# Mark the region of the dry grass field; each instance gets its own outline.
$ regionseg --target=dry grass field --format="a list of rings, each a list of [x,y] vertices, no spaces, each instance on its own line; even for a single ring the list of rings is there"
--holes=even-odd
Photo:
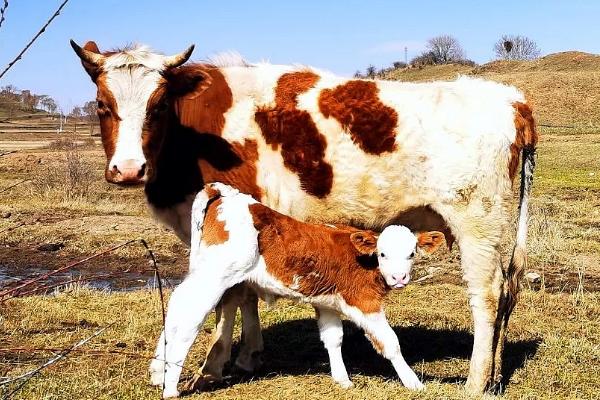
[[[599,398],[600,372],[600,132],[600,56],[571,52],[548,56],[533,62],[495,62],[475,68],[455,65],[393,71],[389,78],[410,81],[454,78],[458,72],[514,84],[526,91],[536,110],[536,117],[542,126],[531,210],[529,248],[529,270],[540,274],[540,282],[524,282],[525,289],[511,324],[505,362],[505,387],[499,398],[516,399],[560,398],[581,399]],[[305,399],[318,398],[381,399],[395,397],[421,399],[466,398],[460,384],[466,379],[471,346],[470,319],[455,247],[452,252],[442,251],[428,259],[417,260],[416,283],[390,296],[387,313],[398,334],[408,362],[425,380],[428,388],[422,393],[409,393],[394,377],[392,367],[375,353],[357,328],[345,323],[344,356],[356,387],[342,392],[329,379],[326,353],[320,344],[311,309],[281,301],[272,309],[261,308],[266,347],[264,368],[254,377],[237,375],[234,370],[226,383],[189,398],[266,398]],[[13,278],[56,268],[128,239],[143,236],[150,244],[166,277],[181,277],[186,268],[186,250],[172,234],[152,220],[140,188],[120,188],[106,184],[102,177],[104,157],[100,146],[84,131],[59,137],[51,128],[40,129],[35,122],[22,122],[19,129],[0,124],[0,154],[15,149],[14,153],[0,155],[0,287]],[[114,323],[106,332],[28,382],[14,397],[25,399],[69,399],[73,398],[130,399],[159,398],[159,391],[147,385],[146,369],[160,328],[160,306],[157,291],[145,289],[122,293],[94,290],[75,284],[62,289],[59,294],[13,299],[0,305],[0,376],[15,376],[34,367],[103,326]],[[78,267],[77,274],[88,276],[137,272],[136,279],[124,284],[143,286],[151,273],[142,247],[129,246]],[[202,361],[212,324],[209,320],[194,347],[187,366],[194,368]],[[58,251],[41,251],[40,244],[60,244]],[[15,389],[14,384],[0,387],[0,397]],[[513,230],[506,237],[507,244],[513,243]]]

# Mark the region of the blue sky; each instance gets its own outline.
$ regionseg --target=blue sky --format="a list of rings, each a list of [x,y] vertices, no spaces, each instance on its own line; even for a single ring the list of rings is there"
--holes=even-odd
[[[219,51],[237,50],[250,61],[268,60],[274,63],[299,63],[312,65],[344,75],[350,75],[370,64],[383,68],[396,60],[404,60],[404,46],[408,46],[409,59],[421,51],[427,39],[438,34],[452,34],[460,40],[469,58],[479,63],[491,61],[493,43],[504,33],[527,35],[536,41],[544,54],[569,50],[579,50],[600,54],[600,1],[519,1],[505,0],[501,2],[467,1],[330,1],[326,0],[278,1],[255,0],[239,1],[146,0],[142,1],[110,0],[71,0],[60,15],[25,55],[0,82],[0,87],[11,83],[19,88],[53,96],[67,112],[75,105],[94,98],[95,88],[81,67],[68,42],[71,37],[82,45],[89,39],[94,39],[103,50],[133,42],[145,43],[164,53],[177,53],[193,42],[197,45],[192,59],[198,60]],[[4,67],[32,37],[62,1],[58,0],[11,0],[6,15],[6,20],[0,30],[0,67]]]

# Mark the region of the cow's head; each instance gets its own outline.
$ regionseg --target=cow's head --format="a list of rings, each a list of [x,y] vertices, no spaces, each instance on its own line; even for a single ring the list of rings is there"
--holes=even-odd
[[[413,234],[407,227],[399,225],[390,225],[384,229],[378,237],[367,231],[354,232],[350,238],[352,243],[361,254],[377,254],[379,270],[384,278],[387,285],[393,288],[401,288],[407,285],[410,280],[414,256],[417,249],[427,253],[435,251],[444,241],[444,234],[436,231]]]
[[[71,40],[71,45],[81,60],[83,66],[97,87],[97,112],[100,122],[102,140],[107,159],[105,177],[108,182],[120,184],[138,184],[146,181],[152,166],[152,156],[162,143],[160,124],[164,122],[170,99],[170,94],[174,94],[182,87],[190,87],[189,82],[180,82],[180,75],[174,72],[189,59],[194,48],[193,45],[183,52],[172,56],[166,56],[152,52],[146,47],[137,47],[118,51],[101,53],[94,42],[87,42],[82,48]],[[195,76],[197,82],[207,76]]]

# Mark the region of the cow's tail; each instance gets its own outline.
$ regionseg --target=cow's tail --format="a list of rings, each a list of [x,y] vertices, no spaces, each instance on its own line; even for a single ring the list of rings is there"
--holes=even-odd
[[[515,150],[520,151],[522,158],[520,192],[518,224],[516,236],[516,240],[511,259],[505,275],[506,294],[505,323],[506,323],[516,304],[519,291],[520,291],[520,283],[527,265],[526,245],[528,225],[528,207],[531,190],[533,182],[533,177],[535,166],[535,158],[538,135],[535,128],[535,124],[530,107],[523,103],[515,103],[515,121],[516,131]]]

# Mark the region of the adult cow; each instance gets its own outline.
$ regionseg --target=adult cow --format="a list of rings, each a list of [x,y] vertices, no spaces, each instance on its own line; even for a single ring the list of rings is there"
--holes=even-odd
[[[191,199],[208,182],[219,181],[237,187],[273,209],[302,220],[351,224],[376,230],[398,221],[418,230],[423,221],[446,225],[425,228],[443,230],[457,239],[474,322],[474,343],[466,389],[478,394],[501,378],[501,357],[507,322],[514,305],[526,259],[527,205],[532,179],[537,138],[531,110],[520,91],[512,87],[478,79],[460,78],[453,82],[407,83],[340,78],[311,68],[238,62],[187,64],[193,48],[174,56],[162,56],[143,46],[103,53],[90,41],[82,48],[70,42],[98,89],[98,113],[107,160],[106,180],[119,184],[145,183],[146,199],[158,217],[172,227],[182,240],[189,243]],[[519,222],[516,242],[510,264],[503,270],[499,242],[509,217],[513,181],[523,152]],[[243,344],[249,351],[262,349],[255,298],[243,304]],[[219,375],[223,362],[223,351],[211,351],[207,358],[206,370]],[[219,334],[229,335],[232,324],[221,320]]]

